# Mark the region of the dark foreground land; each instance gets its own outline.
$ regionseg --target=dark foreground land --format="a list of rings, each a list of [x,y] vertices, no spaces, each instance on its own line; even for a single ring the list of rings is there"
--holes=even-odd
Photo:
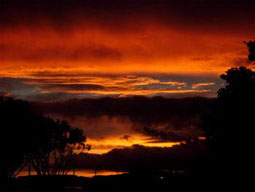
[[[132,173],[127,174],[111,176],[96,176],[92,178],[81,177],[73,176],[40,176],[20,177],[9,182],[9,186],[6,191],[15,192],[25,192],[40,191],[71,192],[96,191],[163,191],[188,191],[192,190],[199,191],[209,191],[205,188],[209,189],[218,188],[215,181],[209,181],[207,177],[203,177],[203,175],[197,176],[194,174],[179,172],[181,173],[159,172],[152,172],[134,173],[130,172]]]

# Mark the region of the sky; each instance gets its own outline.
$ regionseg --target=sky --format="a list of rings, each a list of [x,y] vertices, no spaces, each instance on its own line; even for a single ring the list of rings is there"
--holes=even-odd
[[[95,98],[107,96],[116,97],[124,97],[132,95],[176,97],[198,96],[215,97],[218,89],[222,84],[219,75],[225,72],[228,68],[243,65],[248,65],[246,48],[242,41],[253,39],[254,22],[250,22],[254,17],[253,10],[254,2],[247,0],[181,0],[177,1],[157,0],[111,0],[107,1],[99,0],[55,0],[51,1],[33,0],[1,0],[0,7],[0,94],[33,101],[42,101],[46,102],[64,100],[75,98]]]
[[[0,95],[42,103],[57,103],[66,102],[70,99],[98,99],[103,97],[120,98],[125,98],[136,95],[148,97],[161,96],[168,98],[181,98],[198,96],[212,98],[217,96],[217,90],[225,84],[218,76],[231,67],[250,66],[247,57],[248,51],[243,42],[254,39],[255,19],[254,10],[255,4],[254,0],[82,0],[0,0]],[[137,124],[130,116],[110,115],[105,112],[95,118],[79,115],[73,116],[47,111],[52,117],[61,118],[88,131],[88,140],[99,150],[94,152],[101,153],[118,146],[130,146],[134,144],[142,144],[148,146],[159,142],[154,141],[156,131],[162,130],[172,134],[172,122],[150,124],[150,132],[141,131],[141,126],[137,132]],[[169,138],[162,146],[170,146],[176,142]],[[179,121],[184,119],[178,115]],[[189,132],[185,126],[185,133]]]

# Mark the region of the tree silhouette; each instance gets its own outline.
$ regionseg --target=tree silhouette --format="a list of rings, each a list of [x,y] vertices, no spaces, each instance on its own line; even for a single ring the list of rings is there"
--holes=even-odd
[[[217,167],[217,170],[225,170],[228,175],[233,172],[233,170],[241,172],[250,168],[253,152],[253,147],[252,147],[254,123],[255,107],[255,72],[245,67],[241,67],[237,68],[232,68],[220,77],[226,82],[225,87],[220,89],[218,92],[217,104],[212,113],[203,117],[203,127],[205,131],[209,148],[211,151],[211,155],[212,167]]]
[[[83,131],[77,128],[73,128],[68,124],[64,121],[54,121],[49,118],[42,118],[39,126],[44,130],[40,135],[40,140],[34,143],[38,144],[33,146],[33,147],[27,155],[28,163],[34,167],[38,175],[54,175],[65,174],[71,169],[70,164],[72,160],[72,156],[75,150],[82,150],[86,147],[84,144],[86,138],[83,135]]]
[[[247,42],[245,40],[244,42],[247,46],[249,50],[249,53],[248,57],[249,61],[255,62],[255,41],[251,41],[251,40]]]
[[[0,117],[1,137],[0,141],[1,151],[0,173],[1,179],[13,177],[18,168],[23,164],[25,155],[28,151],[29,145],[29,140],[32,133],[32,125],[29,120],[33,116],[33,112],[27,103],[22,101],[15,101],[11,99],[0,98]]]
[[[83,135],[83,131],[77,128],[71,127],[67,122],[58,120],[56,121],[39,113],[34,111],[27,102],[5,98],[0,98],[0,114],[1,138],[0,142],[2,149],[1,162],[0,166],[1,172],[1,179],[13,177],[19,173],[19,170],[28,165],[34,168],[38,175],[65,174],[71,169],[72,158],[72,154],[79,151],[88,146],[84,144],[87,138]]]

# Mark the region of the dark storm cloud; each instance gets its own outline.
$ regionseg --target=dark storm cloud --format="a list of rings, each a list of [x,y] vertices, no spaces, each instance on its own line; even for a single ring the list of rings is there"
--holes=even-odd
[[[167,26],[172,25],[183,28],[202,29],[206,31],[212,30],[216,32],[236,31],[241,32],[246,31],[250,29],[254,29],[255,23],[251,22],[255,17],[253,13],[255,4],[254,0],[164,0],[125,0],[121,1],[117,0],[83,0],[78,0],[74,1],[68,0],[26,0],[22,1],[16,0],[2,0],[0,6],[0,25],[8,27],[19,25],[35,26],[43,24],[51,25],[65,32],[78,26],[82,23],[87,23],[90,25],[99,25],[102,27],[122,31],[123,29],[138,30],[142,27],[141,23],[148,23],[155,21]]]
[[[42,88],[49,90],[57,90],[70,91],[68,90],[74,91],[72,90],[77,91],[96,90],[103,90],[104,88],[103,86],[94,84],[46,84],[41,86],[44,87]]]
[[[61,102],[69,100],[75,98],[79,99],[80,98],[86,97],[88,98],[95,97],[98,95],[91,93],[93,94],[87,93],[82,94],[76,93],[70,93],[58,91],[59,92],[54,92],[40,93],[36,93],[29,95],[12,95],[16,98],[30,101],[31,102],[39,102],[37,101],[46,102]]]
[[[18,78],[0,78],[0,91],[7,93],[14,96],[23,96],[36,93],[35,85],[30,85],[23,82],[27,80],[28,79]]]
[[[144,127],[143,130],[145,134],[154,137],[152,138],[156,138],[160,139],[153,142],[171,141],[173,142],[186,141],[188,136],[180,135],[177,134],[173,132],[171,132],[171,128],[169,129],[168,130],[165,126],[163,130],[158,130],[154,127]],[[177,129],[183,129],[181,128],[177,127],[179,128]]]
[[[57,82],[60,84],[43,84],[44,83],[48,83],[47,79],[40,79],[18,78],[0,78],[0,96],[11,96],[17,99],[22,99],[30,101],[53,102],[66,101],[75,98],[93,97],[97,97],[97,94],[89,93],[79,93],[79,91],[94,90],[100,90],[105,88],[101,85],[89,84],[64,84],[61,82]],[[78,91],[78,93],[70,93],[67,91]],[[41,84],[37,84],[40,82]],[[47,90],[46,92],[43,90]]]
[[[159,97],[150,98],[142,97],[130,97],[126,98],[108,98],[94,99],[72,100],[63,102],[47,103],[34,103],[34,106],[43,113],[51,115],[55,117],[62,118],[84,129],[86,134],[93,137],[93,133],[99,136],[104,136],[111,135],[116,132],[114,126],[110,125],[109,122],[112,118],[115,124],[119,125],[123,125],[126,129],[130,129],[134,132],[149,136],[155,139],[159,139],[163,141],[179,141],[188,140],[193,137],[201,136],[202,132],[200,128],[200,119],[201,115],[209,111],[214,103],[214,99],[198,98],[170,99]],[[85,123],[92,122],[102,122],[102,124],[98,125],[99,128],[94,127],[90,129],[85,128],[89,126]],[[109,126],[104,125],[109,123]],[[83,125],[82,122],[86,124]]]

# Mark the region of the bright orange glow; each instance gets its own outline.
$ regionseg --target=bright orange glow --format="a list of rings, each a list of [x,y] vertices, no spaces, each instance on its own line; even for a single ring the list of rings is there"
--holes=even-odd
[[[154,140],[147,136],[141,135],[132,134],[132,137],[126,139],[115,137],[114,137],[103,139],[95,140],[97,139],[88,139],[86,142],[92,146],[91,152],[90,150],[89,153],[93,153],[100,154],[106,153],[113,149],[118,148],[130,147],[133,145],[137,145],[135,144],[142,145],[148,147],[173,147],[171,146],[182,144],[179,142],[154,142]]]
[[[214,35],[202,35],[192,32],[188,33],[178,31],[160,26],[152,26],[147,28],[142,32],[113,33],[97,28],[92,28],[88,29],[80,27],[77,31],[70,31],[69,34],[62,34],[49,27],[43,27],[39,29],[16,28],[16,29],[1,31],[0,42],[3,48],[0,54],[1,63],[0,70],[0,74],[4,75],[19,76],[27,76],[30,72],[47,71],[59,71],[97,73],[128,73],[139,72],[162,73],[170,73],[197,74],[206,73],[219,74],[233,64],[235,58],[246,57],[243,53],[246,49],[241,43],[244,37],[237,37]]]
[[[207,33],[202,35],[193,31],[180,31],[179,29],[168,27],[154,23],[148,24],[138,31],[124,31],[120,33],[114,33],[99,26],[91,26],[89,29],[86,24],[79,25],[79,28],[71,29],[64,33],[48,25],[43,25],[38,28],[31,28],[23,26],[18,26],[11,29],[6,28],[0,31],[1,34],[0,39],[0,77],[24,79],[23,83],[35,86],[34,92],[46,95],[52,93],[57,92],[73,94],[84,96],[84,94],[98,96],[119,95],[117,96],[140,95],[150,96],[157,95],[185,94],[188,95],[216,95],[215,90],[211,91],[210,87],[217,86],[212,80],[204,82],[194,82],[191,86],[187,85],[189,82],[181,80],[171,80],[171,78],[164,80],[159,80],[162,75],[189,77],[193,76],[201,79],[208,78],[216,78],[231,66],[244,62],[246,65],[246,48],[242,44],[243,37],[235,36],[226,36]],[[96,85],[97,87],[82,89],[68,84],[89,84]],[[4,92],[12,92],[12,90],[5,90]],[[158,79],[150,76],[157,75]],[[23,78],[30,79],[27,81]]]
[[[90,178],[96,176],[94,175],[101,176],[118,175],[126,173],[126,172],[115,171],[103,170],[97,170],[95,174],[95,170],[82,169],[78,169],[75,171],[75,175],[81,177],[88,177]],[[23,170],[16,176],[19,177],[26,176],[28,175],[28,171],[27,170]],[[31,171],[30,175],[36,175],[38,174],[34,171]],[[66,175],[71,175],[74,173],[71,171]]]

